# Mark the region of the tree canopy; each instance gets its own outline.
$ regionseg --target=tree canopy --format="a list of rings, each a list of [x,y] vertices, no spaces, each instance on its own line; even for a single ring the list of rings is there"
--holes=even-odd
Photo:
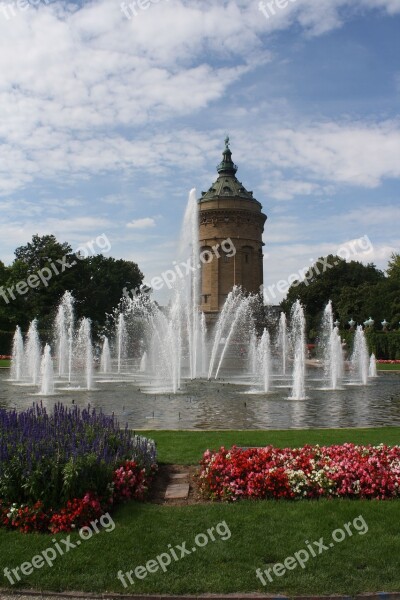
[[[18,323],[24,330],[33,318],[38,318],[42,329],[49,328],[54,317],[54,311],[65,291],[70,290],[76,299],[77,317],[86,316],[92,319],[94,325],[100,327],[104,324],[106,317],[118,304],[122,296],[124,287],[129,283],[129,288],[136,288],[143,282],[143,275],[135,262],[95,254],[87,257],[74,253],[68,242],[61,243],[52,235],[34,235],[29,243],[16,249],[14,261],[8,268],[0,261],[0,329],[11,331]]]
[[[377,323],[386,318],[391,326],[397,328],[400,318],[400,255],[393,255],[387,270],[387,275],[373,264],[364,265],[356,261],[348,262],[337,256],[330,255],[315,262],[305,275],[303,281],[296,281],[290,288],[286,298],[281,304],[281,308],[287,313],[295,300],[300,299],[305,308],[310,338],[313,339],[318,333],[324,308],[330,299],[333,304],[336,318],[341,322],[343,328],[351,318],[357,323],[361,323],[371,316]]]

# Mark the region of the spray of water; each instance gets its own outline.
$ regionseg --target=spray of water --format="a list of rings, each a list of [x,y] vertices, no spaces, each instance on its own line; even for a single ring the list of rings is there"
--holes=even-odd
[[[111,373],[112,370],[111,357],[109,342],[108,337],[104,336],[103,344],[102,349],[100,361],[100,369],[101,373]]]
[[[86,389],[90,391],[93,387],[93,352],[91,334],[91,323],[89,318],[83,318],[80,323],[77,336],[77,354],[76,352],[77,359],[83,371],[85,377]]]
[[[361,383],[365,386],[368,382],[368,379],[370,360],[364,332],[362,327],[360,324],[356,330],[352,355],[351,360],[351,365],[353,376],[353,381],[356,383]]]
[[[117,357],[117,372],[121,373],[123,361],[126,357],[127,345],[127,330],[125,322],[125,318],[123,312],[119,312],[116,328],[116,335]]]
[[[68,290],[64,294],[58,307],[57,313],[54,326],[55,332],[55,344],[58,363],[58,373],[59,377],[67,375],[69,383],[71,382],[72,372],[73,350],[74,326],[74,300],[72,295]]]
[[[23,377],[24,357],[24,347],[23,338],[21,330],[17,325],[13,340],[12,352],[11,373],[11,379],[15,381],[22,381]]]
[[[278,333],[277,347],[281,362],[282,368],[282,374],[286,376],[287,366],[288,346],[289,346],[286,314],[282,312],[280,315]]]
[[[305,320],[303,307],[298,299],[292,308],[291,319],[291,341],[294,353],[293,369],[292,382],[291,399],[300,400],[306,398],[305,389]]]
[[[264,329],[262,336],[258,344],[257,350],[257,354],[259,369],[259,374],[263,391],[266,393],[270,390],[271,368],[270,338],[270,336],[267,330],[268,329]]]
[[[324,311],[321,330],[320,340],[320,344],[322,351],[326,387],[334,390],[340,387],[344,374],[344,360],[340,336],[338,328],[333,325],[333,310],[331,301],[329,301]]]
[[[375,378],[378,376],[377,371],[376,358],[374,353],[372,353],[370,357],[369,370],[369,377],[371,378]]]
[[[37,385],[39,381],[40,377],[41,351],[41,346],[37,326],[37,319],[34,319],[30,324],[27,335],[27,338],[25,346],[25,362],[27,375],[32,384]]]
[[[51,350],[50,346],[46,343],[44,350],[43,356],[41,362],[41,383],[40,394],[46,396],[54,394],[54,378],[53,361],[51,355]]]

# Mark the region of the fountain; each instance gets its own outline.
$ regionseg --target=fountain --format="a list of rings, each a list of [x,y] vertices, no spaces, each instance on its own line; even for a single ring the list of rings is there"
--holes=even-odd
[[[282,312],[280,315],[279,324],[277,344],[277,348],[281,359],[282,370],[282,374],[286,375],[287,364],[288,344],[288,340],[287,323],[286,314]]]
[[[21,329],[17,325],[13,340],[12,352],[11,373],[11,379],[18,382],[22,381],[23,376],[24,358],[24,346],[22,334]]]
[[[161,307],[146,294],[122,299],[118,309],[95,344],[102,347],[99,372],[103,374],[119,371],[119,378],[99,376],[102,385],[94,389],[96,376],[90,319],[83,318],[77,325],[74,313],[74,299],[69,291],[65,293],[57,309],[52,346],[56,374],[57,398],[70,402],[72,391],[81,393],[81,402],[92,402],[95,393],[97,405],[125,414],[133,413],[143,427],[148,424],[146,420],[155,414],[167,424],[176,427],[173,415],[190,427],[193,413],[197,415],[196,427],[213,422],[223,426],[227,423],[242,427],[244,417],[249,424],[281,427],[290,417],[289,426],[305,424],[302,415],[309,411],[312,419],[331,415],[333,423],[338,423],[348,415],[341,404],[357,389],[347,386],[345,396],[341,391],[349,382],[345,376],[342,346],[337,324],[333,323],[333,309],[330,301],[325,309],[321,336],[325,382],[323,389],[314,386],[315,377],[306,377],[306,343],[304,310],[299,300],[292,308],[289,328],[285,313],[280,314],[277,322],[271,323],[274,312],[261,307],[258,295],[250,295],[237,286],[229,293],[216,321],[207,329],[205,316],[198,307],[201,276],[199,265],[198,210],[196,195],[193,189],[189,195],[180,245],[180,257],[186,266],[187,277],[178,268],[169,272],[172,294],[168,307]],[[46,344],[40,368],[41,346],[35,320],[30,326],[25,345],[20,328],[16,330],[13,343],[12,380],[33,383],[46,395],[54,393],[53,368],[50,346]],[[352,359],[351,382],[367,383],[369,377],[376,377],[375,356],[369,359],[363,328],[357,328]],[[126,410],[127,397],[131,398],[134,411]],[[295,400],[311,399],[306,403],[288,403],[288,398]],[[238,394],[251,393],[251,399],[247,402]],[[60,387],[60,378],[69,381],[68,387]],[[314,399],[325,408],[316,412]],[[31,391],[20,387],[18,391],[30,395]],[[274,404],[273,410],[269,410],[271,399]],[[272,331],[274,342],[271,346]]]
[[[104,337],[101,356],[100,361],[100,369],[101,373],[109,373],[112,371],[111,360],[111,356],[108,337],[104,335]]]
[[[204,313],[201,313],[200,323],[201,337],[201,361],[200,359],[201,367],[201,377],[205,377],[207,373],[207,332],[206,319]]]
[[[198,306],[200,290],[200,276],[201,272],[198,266],[200,250],[198,236],[199,226],[198,207],[196,190],[192,189],[189,194],[189,199],[185,213],[181,236],[180,247],[180,252],[182,257],[186,258],[189,251],[190,258],[191,276],[187,280],[183,279],[180,286],[183,287],[183,309],[186,314],[186,335],[188,347],[189,367],[189,373],[190,379],[194,379],[199,376],[202,367],[201,348],[201,317]]]
[[[147,367],[147,352],[145,351],[142,356],[140,362],[139,371],[142,372],[142,373],[146,371]]]
[[[303,307],[298,299],[294,305],[293,304],[291,315],[291,330],[290,334],[294,355],[294,362],[292,380],[292,387],[290,399],[301,400],[306,398],[305,389],[305,320]]]
[[[126,358],[127,342],[127,331],[123,312],[119,312],[116,329],[116,335],[117,357],[117,372],[121,374],[122,363],[122,359]]]
[[[372,353],[370,357],[369,368],[369,377],[371,378],[375,378],[378,376],[377,373],[376,358],[374,353]]]
[[[40,375],[41,348],[37,326],[37,319],[34,319],[30,324],[27,335],[25,347],[25,370],[28,378],[32,384],[37,385],[39,381]]]
[[[46,396],[54,394],[54,382],[53,361],[51,355],[51,350],[50,346],[46,343],[44,350],[43,356],[41,362],[41,366],[40,370],[41,374],[41,383],[40,394]]]
[[[66,291],[63,296],[59,305],[55,321],[55,345],[57,350],[58,368],[58,375],[61,377],[67,375],[69,384],[71,383],[72,371],[73,348],[74,326],[74,300],[70,292]]]
[[[356,329],[354,340],[353,352],[351,358],[351,365],[354,383],[360,383],[364,385],[368,384],[368,377],[370,361],[366,340],[362,325],[358,325]]]
[[[91,335],[91,323],[89,318],[83,318],[80,323],[77,335],[76,347],[76,359],[78,364],[78,368],[83,371],[87,390],[91,390],[93,387],[93,353]]]
[[[246,296],[240,288],[234,287],[228,296],[216,324],[208,372],[208,379],[214,378],[217,379],[228,349],[231,348],[231,343],[234,336],[240,333],[241,344],[248,345],[251,338],[251,333],[254,328],[252,309],[255,300],[255,296]]]
[[[252,378],[256,377],[258,373],[258,366],[259,368],[257,348],[258,342],[257,336],[255,330],[253,330],[250,335],[249,347],[248,356],[248,369],[249,373]]]
[[[263,392],[269,392],[270,386],[271,372],[270,374],[271,367],[270,344],[270,335],[265,327],[262,336],[258,344],[257,349],[257,354],[259,369],[259,374],[261,382]]]
[[[334,390],[339,388],[344,375],[344,360],[340,334],[337,326],[334,326],[333,319],[332,301],[329,301],[324,311],[322,322],[322,326],[320,342],[322,349],[324,370],[324,374],[327,388]]]

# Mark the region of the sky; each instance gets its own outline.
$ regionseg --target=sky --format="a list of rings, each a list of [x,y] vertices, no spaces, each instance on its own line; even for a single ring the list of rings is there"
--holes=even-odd
[[[274,286],[309,266],[313,259],[350,247],[351,258],[385,268],[392,253],[400,250],[400,0],[298,0],[246,1],[130,0],[121,6],[120,0],[99,0],[76,2],[41,0],[0,1],[0,261],[11,264],[15,248],[28,242],[34,234],[52,234],[76,248],[104,234],[110,242],[109,256],[136,261],[148,281],[171,268],[178,255],[178,240],[190,189],[196,188],[198,196],[215,181],[226,134],[230,136],[233,159],[239,168],[237,177],[262,205],[268,219],[265,228],[264,282],[272,304],[283,299]],[[169,291],[164,287],[154,298],[167,303]]]

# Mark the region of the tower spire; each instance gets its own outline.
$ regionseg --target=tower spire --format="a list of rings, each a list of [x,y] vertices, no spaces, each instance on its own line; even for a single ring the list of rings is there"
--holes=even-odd
[[[230,140],[228,134],[225,139],[225,148],[223,152],[223,159],[219,165],[217,166],[217,170],[220,175],[228,175],[235,176],[238,168],[232,161],[232,153],[229,147]]]

